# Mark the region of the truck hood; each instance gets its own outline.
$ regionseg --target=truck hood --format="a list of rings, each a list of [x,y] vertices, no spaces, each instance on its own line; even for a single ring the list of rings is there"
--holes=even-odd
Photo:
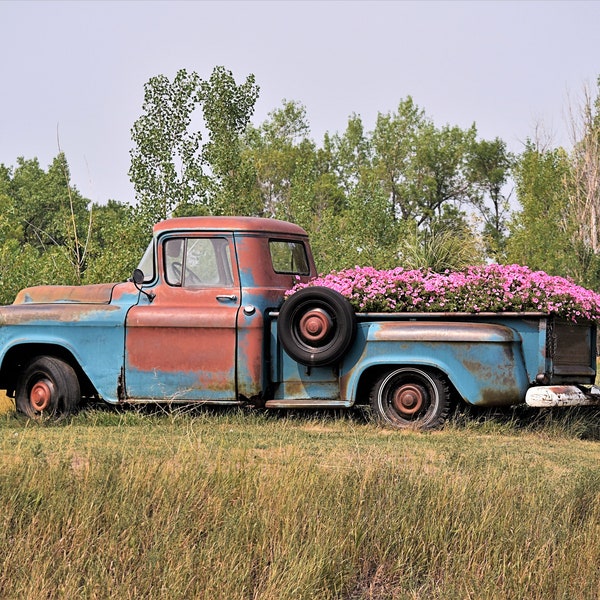
[[[63,286],[51,285],[30,287],[22,290],[17,294],[13,304],[33,304],[66,303],[105,304],[109,304],[111,299],[114,287],[118,284],[112,283],[108,284],[100,284],[77,286]]]

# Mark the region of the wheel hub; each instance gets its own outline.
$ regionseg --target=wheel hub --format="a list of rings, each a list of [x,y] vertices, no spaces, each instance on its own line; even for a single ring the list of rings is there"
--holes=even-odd
[[[30,391],[29,398],[32,408],[37,412],[42,412],[49,408],[54,390],[53,384],[48,380],[40,380],[34,384]]]
[[[425,399],[425,394],[423,390],[420,386],[413,384],[407,384],[398,388],[394,394],[392,401],[394,408],[400,413],[407,415],[413,415],[420,411],[424,405]]]
[[[329,335],[333,327],[333,323],[327,312],[322,309],[317,308],[309,311],[301,317],[299,324],[299,333],[306,341],[314,344],[320,342]]]

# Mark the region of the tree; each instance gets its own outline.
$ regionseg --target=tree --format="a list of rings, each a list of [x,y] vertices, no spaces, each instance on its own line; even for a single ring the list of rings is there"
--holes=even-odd
[[[572,244],[579,262],[578,279],[597,286],[600,282],[600,77],[597,84],[597,94],[594,100],[589,89],[585,88],[583,102],[577,113],[570,111],[570,120],[573,148],[570,158],[570,169],[564,181],[564,190],[569,202],[569,207],[572,218]]]
[[[282,108],[272,112],[260,128],[251,128],[247,135],[266,215],[292,220],[302,225],[313,237],[313,248],[319,267],[328,269],[351,265],[394,266],[398,264],[398,245],[404,231],[414,224],[424,230],[433,227],[453,228],[462,234],[467,229],[465,213],[460,208],[472,195],[472,186],[466,175],[466,154],[476,135],[475,128],[464,131],[456,127],[437,128],[409,98],[401,103],[396,114],[379,115],[374,133],[365,133],[361,118],[354,114],[350,118],[343,134],[325,135],[322,147],[318,148],[310,138],[305,108],[296,102],[285,102]]]
[[[489,256],[501,261],[505,255],[508,220],[510,212],[509,199],[504,192],[513,162],[513,157],[507,150],[505,142],[499,138],[489,141],[474,141],[468,153],[467,164],[468,177],[474,188],[474,193],[471,201],[483,219],[484,224],[483,233],[486,244],[486,249]]]
[[[600,94],[594,100],[590,92],[586,90],[583,103],[577,114],[571,109],[572,150],[542,146],[536,142],[528,141],[525,150],[518,160],[515,172],[518,199],[523,210],[513,218],[508,246],[508,259],[526,264],[533,268],[571,277],[579,284],[598,288],[600,281]]]
[[[18,220],[15,200],[8,193],[11,181],[11,171],[3,165],[0,165],[0,304],[4,305],[12,302],[17,292],[23,287],[35,276],[38,254],[30,245],[24,243],[23,234],[23,226]]]
[[[297,221],[301,213],[308,213],[313,210],[303,205],[311,200],[312,187],[315,181],[317,157],[315,144],[309,139],[310,130],[306,117],[306,108],[297,102],[284,100],[283,106],[272,111],[265,122],[259,128],[249,128],[246,138],[249,158],[253,164],[259,194],[260,194],[261,215]],[[299,194],[296,189],[297,185],[302,190]],[[293,199],[301,201],[297,206]]]
[[[189,73],[184,69],[180,69],[171,83],[165,75],[153,76],[144,86],[144,114],[135,121],[131,131],[135,147],[130,151],[131,159],[130,176],[138,203],[138,217],[149,229],[156,222],[169,217],[179,203],[186,203],[205,196],[207,186],[204,175],[200,148],[202,136],[200,131],[190,130],[192,116],[200,101],[200,77],[195,73]]]
[[[415,217],[417,210],[414,199],[409,192],[411,165],[416,155],[417,138],[426,121],[425,113],[415,105],[411,97],[400,102],[397,113],[379,114],[372,137],[374,156],[373,163],[382,186],[389,198],[394,218],[399,219],[410,219]]]
[[[259,92],[253,75],[249,75],[243,84],[237,85],[232,74],[222,67],[216,67],[208,81],[201,82],[200,87],[203,112],[209,139],[203,149],[203,157],[212,174],[210,189],[211,194],[210,205],[212,214],[247,215],[255,214],[261,210],[260,199],[255,183],[256,175],[250,162],[244,161],[244,151],[243,136],[249,124]]]
[[[86,250],[86,243],[89,233],[89,223],[88,200],[82,197],[71,184],[68,164],[64,153],[59,153],[54,159],[46,172],[40,167],[37,159],[26,160],[22,158],[17,158],[17,167],[10,174],[10,181],[8,191],[13,200],[12,213],[14,222],[18,222],[23,229],[22,243],[31,245],[41,256],[48,253],[45,269],[50,273],[49,277],[55,278],[65,283],[79,283],[85,270]]]
[[[381,185],[380,172],[374,164],[374,144],[371,135],[365,133],[361,118],[357,115],[352,115],[348,120],[346,130],[340,135],[326,136],[324,146],[329,155],[328,162],[330,171],[336,176],[336,188],[344,194],[337,204],[338,211],[332,217],[335,221],[336,231],[329,234],[336,242],[323,250],[330,257],[327,262],[336,268],[358,265],[369,265],[381,268],[397,266],[397,245],[399,226],[388,191]]]
[[[19,207],[19,217],[24,228],[24,240],[41,249],[49,245],[71,245],[75,256],[77,252],[75,247],[84,243],[88,222],[88,203],[70,183],[70,173],[65,154],[60,153],[54,158],[46,173],[41,167],[37,159],[26,160],[21,157],[17,159],[17,166],[12,175],[10,185],[10,192]]]
[[[411,97],[400,102],[397,113],[380,114],[372,137],[374,152],[373,164],[379,175],[383,188],[389,196],[394,216],[399,220],[414,221],[419,225],[426,224],[440,214],[444,205],[451,203],[458,207],[471,199],[472,189],[465,175],[465,163],[468,149],[475,139],[476,133],[475,125],[467,130],[449,126],[438,128],[414,103]]]
[[[521,206],[521,211],[512,216],[509,226],[510,235],[507,242],[507,261],[526,265],[535,270],[543,270],[551,274],[562,275],[573,275],[575,268],[570,236],[572,224],[569,212],[569,203],[564,193],[564,182],[568,175],[570,167],[568,155],[564,149],[541,149],[533,140],[528,140],[524,151],[517,160],[514,170],[517,198]]]
[[[140,229],[134,219],[132,207],[111,200],[105,205],[91,205],[70,183],[68,164],[65,155],[60,152],[45,173],[36,159],[18,159],[16,169],[0,165],[0,303],[12,302],[17,292],[27,286],[45,284],[74,284],[121,280],[129,276],[140,257],[148,241],[146,234],[140,234]]]
[[[203,81],[196,72],[189,73],[184,69],[179,70],[172,82],[164,75],[154,76],[145,85],[143,115],[133,124],[132,137],[135,146],[131,151],[131,166],[129,174],[134,186],[138,203],[138,217],[148,230],[156,222],[173,215],[176,210],[181,214],[197,213],[220,214],[245,214],[257,208],[252,202],[245,204],[249,192],[252,197],[253,174],[243,162],[241,138],[252,114],[259,91],[251,74],[241,86],[236,84],[232,74],[222,67],[216,67],[208,81]],[[202,126],[209,140],[203,144]]]
[[[91,211],[92,224],[88,250],[87,266],[85,276],[85,283],[98,283],[110,281],[123,281],[132,275],[133,270],[138,264],[149,241],[148,233],[135,218],[135,212],[132,206],[111,200],[105,205],[93,204]]]
[[[324,141],[324,150],[329,153],[331,169],[335,174],[339,185],[347,197],[351,196],[358,186],[365,175],[373,172],[373,138],[365,133],[363,122],[359,115],[354,114],[350,116],[345,132],[341,135],[335,134],[331,136],[326,133]]]

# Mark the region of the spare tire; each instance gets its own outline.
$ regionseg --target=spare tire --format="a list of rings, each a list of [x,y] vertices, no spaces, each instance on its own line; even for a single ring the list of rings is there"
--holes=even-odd
[[[338,362],[344,355],[353,341],[356,333],[356,318],[354,310],[348,300],[337,291],[324,287],[315,286],[301,289],[288,298],[281,307],[278,320],[278,336],[281,344],[289,356],[301,364],[308,366],[324,366]]]

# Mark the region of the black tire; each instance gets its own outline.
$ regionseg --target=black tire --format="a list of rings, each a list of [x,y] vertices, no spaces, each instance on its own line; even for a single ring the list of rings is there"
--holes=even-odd
[[[280,310],[278,321],[278,334],[280,342],[289,356],[301,364],[308,366],[324,366],[338,362],[344,355],[353,341],[356,333],[356,318],[354,310],[348,300],[336,291],[325,287],[315,286],[301,289],[285,301]]]
[[[75,412],[80,400],[80,385],[74,369],[67,363],[57,358],[46,356],[41,356],[33,359],[20,375],[17,384],[15,400],[16,410],[32,418],[47,416],[52,417],[66,416]]]
[[[411,428],[416,429],[432,429],[440,427],[445,421],[450,411],[451,403],[449,388],[445,381],[434,372],[416,367],[401,367],[389,371],[379,378],[373,387],[370,396],[370,403],[375,419],[381,424],[399,429]]]

